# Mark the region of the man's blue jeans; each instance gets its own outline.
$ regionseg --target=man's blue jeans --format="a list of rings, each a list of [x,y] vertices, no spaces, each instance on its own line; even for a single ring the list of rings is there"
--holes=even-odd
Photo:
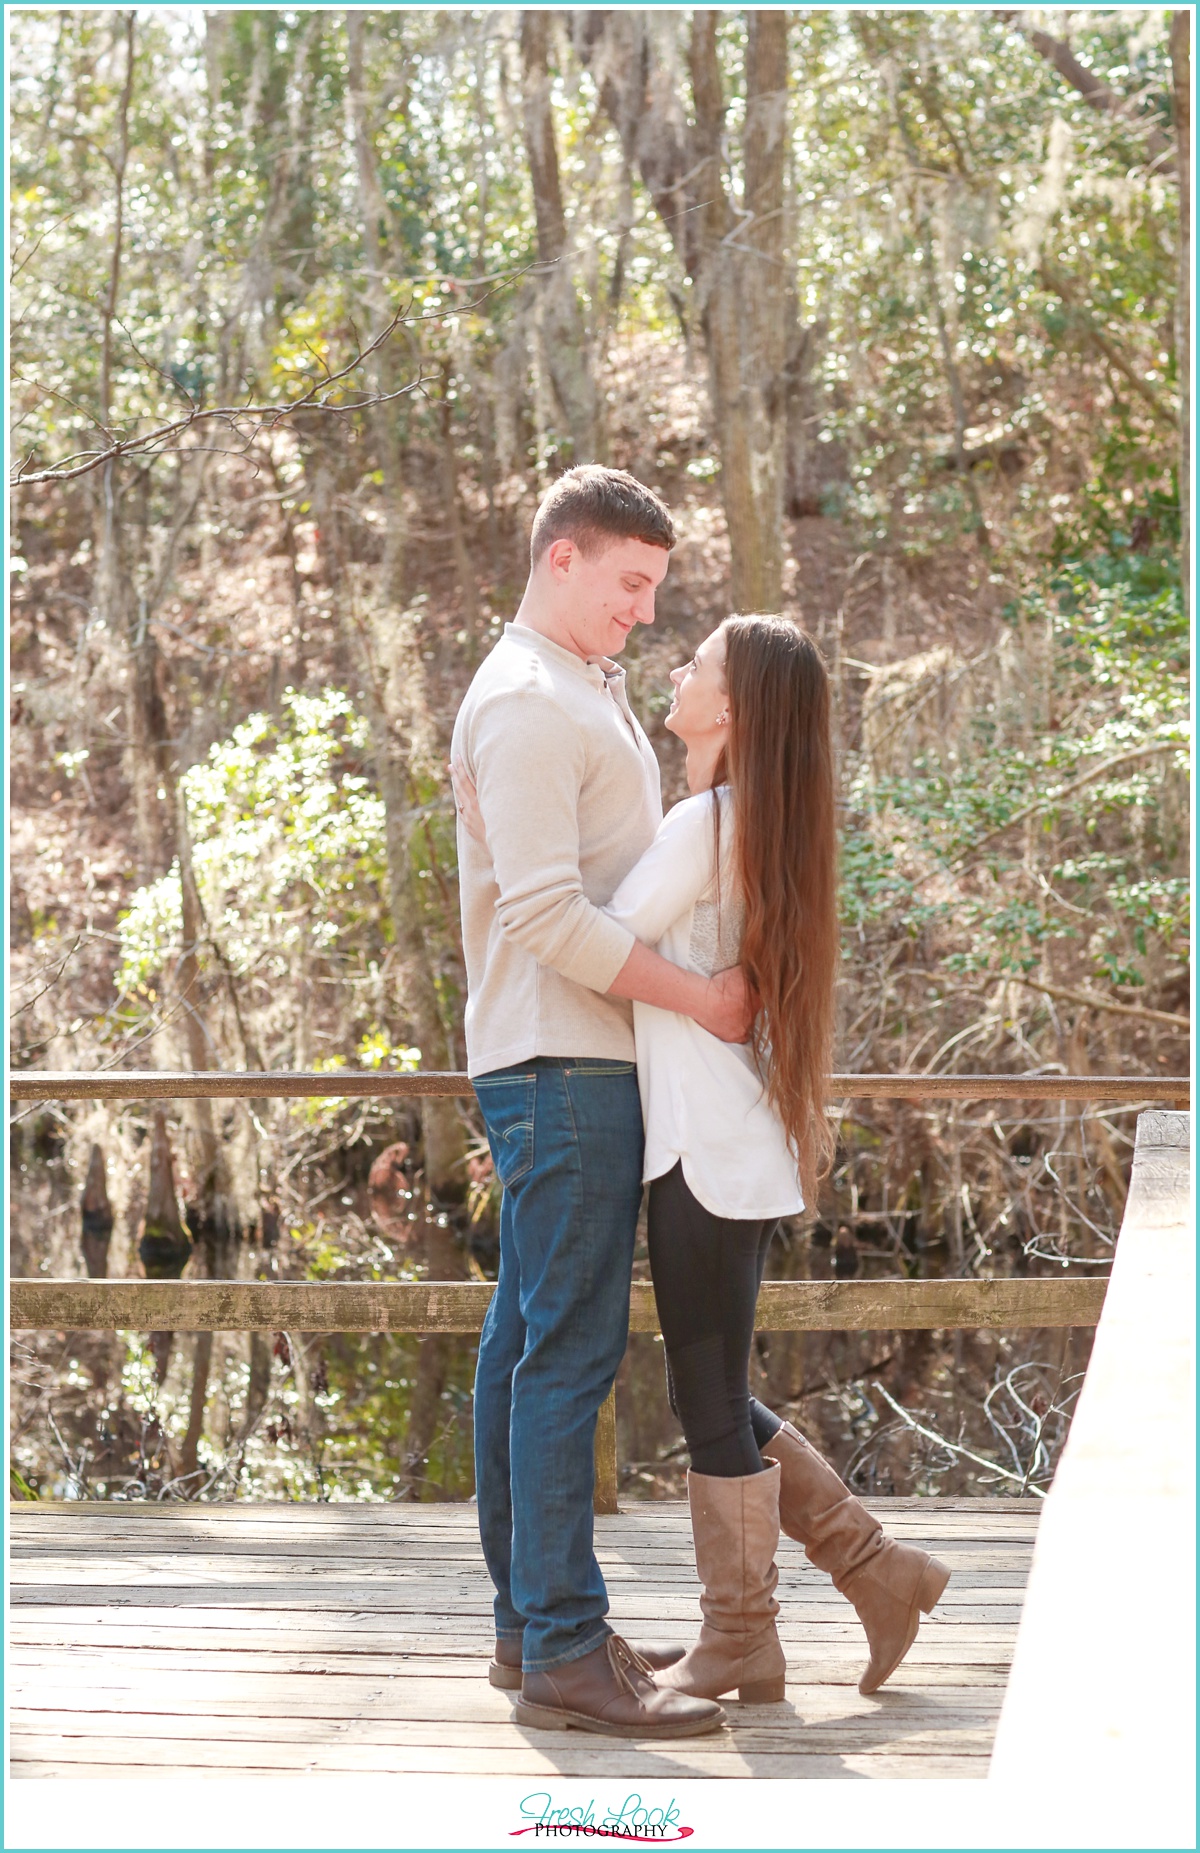
[[[523,1666],[532,1672],[589,1654],[609,1633],[607,1592],[593,1549],[594,1441],[597,1413],[613,1382],[626,1346],[632,1256],[641,1192],[643,1130],[635,1066],[613,1060],[540,1057],[475,1079],[502,1196],[499,1280],[483,1326],[475,1385],[475,1448],[478,1515],[485,1560],[496,1589],[496,1634],[523,1639]]]

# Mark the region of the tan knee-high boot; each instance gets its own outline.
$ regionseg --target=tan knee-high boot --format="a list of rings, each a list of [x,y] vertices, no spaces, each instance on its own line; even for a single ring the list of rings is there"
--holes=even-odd
[[[656,1674],[656,1683],[697,1696],[714,1698],[737,1687],[740,1700],[749,1703],[777,1702],[784,1698],[786,1663],[774,1621],[779,1608],[773,1594],[778,1578],[774,1557],[778,1542],[780,1469],[772,1462],[763,1472],[730,1479],[688,1472],[688,1491],[703,1619],[700,1636],[681,1661]]]
[[[893,1673],[916,1638],[921,1613],[930,1613],[949,1582],[950,1571],[937,1559],[915,1547],[888,1539],[878,1522],[852,1493],[824,1458],[787,1422],[761,1451],[764,1458],[778,1461],[781,1471],[779,1514],[782,1531],[803,1544],[812,1564],[830,1574],[836,1586],[854,1605],[867,1636],[871,1659],[858,1685],[862,1694],[874,1692]]]

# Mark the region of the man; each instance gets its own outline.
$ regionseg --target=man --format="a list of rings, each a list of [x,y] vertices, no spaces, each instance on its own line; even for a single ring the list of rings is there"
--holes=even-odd
[[[532,528],[530,577],[518,613],[472,681],[457,718],[451,752],[476,785],[487,846],[459,829],[461,905],[468,981],[467,1055],[502,1190],[500,1279],[481,1336],[475,1391],[476,1480],[481,1539],[496,1592],[494,1684],[520,1689],[517,1720],[546,1728],[578,1727],[616,1736],[678,1736],[714,1729],[724,1718],[720,1706],[656,1688],[650,1670],[679,1656],[672,1649],[636,1654],[607,1624],[607,1593],[593,1550],[593,1453],[596,1418],[625,1351],[632,1253],[640,1199],[643,1143],[629,999],[685,1013],[725,1040],[741,1040],[746,1030],[745,987],[737,971],[707,980],[668,963],[599,911],[652,840],[662,817],[657,761],[626,699],[624,674],[613,662],[636,623],[649,624],[676,535],[660,498],[623,472],[583,465],[559,479],[544,498]]]

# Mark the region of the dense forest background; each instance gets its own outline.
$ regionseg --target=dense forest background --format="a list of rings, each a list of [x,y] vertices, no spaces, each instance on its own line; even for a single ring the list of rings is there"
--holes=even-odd
[[[662,728],[670,670],[729,609],[784,609],[819,638],[835,684],[843,803],[844,962],[837,1066],[853,1070],[1176,1073],[1187,1070],[1187,438],[1190,239],[1189,13],[1162,11],[233,10],[164,7],[11,12],[11,1014],[13,1067],[294,1068],[461,1067],[463,984],[446,745],[461,691],[522,592],[530,515],[555,472],[586,458],[627,466],[667,497],[681,531],[653,630],[630,640],[630,687],[660,754],[667,802],[684,791],[680,752]],[[12,1270],[332,1279],[487,1276],[495,1267],[495,1190],[481,1125],[465,1105],[330,1101],[38,1106],[12,1116]],[[83,1497],[462,1497],[470,1492],[470,1345],[445,1339],[36,1334],[16,1342],[13,1455],[16,1491]],[[837,1163],[815,1215],[785,1230],[771,1267],[781,1277],[1104,1272],[1122,1212],[1134,1121],[1127,1110],[852,1103],[841,1115]],[[1088,1350],[1085,1333],[763,1336],[758,1386],[867,1490],[1016,1492],[1046,1486]],[[617,1391],[626,1492],[678,1490],[683,1464],[653,1339],[633,1339]]]

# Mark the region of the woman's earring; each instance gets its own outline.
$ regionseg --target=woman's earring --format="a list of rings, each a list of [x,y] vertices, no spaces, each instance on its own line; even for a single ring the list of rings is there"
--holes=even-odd
[[[728,723],[729,717],[728,713],[717,716],[717,725],[724,725]]]

